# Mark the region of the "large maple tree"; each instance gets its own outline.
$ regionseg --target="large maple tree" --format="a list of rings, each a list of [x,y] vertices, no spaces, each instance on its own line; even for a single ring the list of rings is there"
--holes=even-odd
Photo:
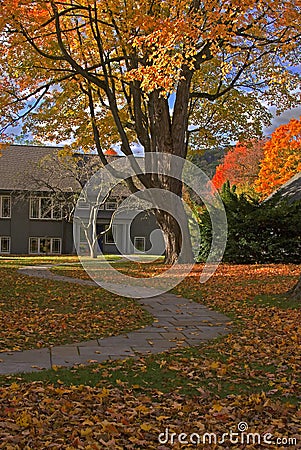
[[[93,141],[103,163],[107,164],[103,149],[118,141],[125,156],[132,154],[131,142],[138,142],[144,149],[145,154],[166,153],[186,158],[189,138],[193,132],[190,117],[196,121],[206,111],[206,105],[226,101],[232,93],[238,93],[237,97],[253,93],[261,95],[261,99],[285,108],[298,103],[297,95],[291,93],[301,78],[292,68],[300,63],[300,0],[241,1],[237,0],[113,0],[28,1],[24,0],[1,0],[0,34],[1,38],[0,64],[1,112],[4,127],[23,118],[25,125],[46,138],[57,140],[76,136],[82,148],[90,148]],[[177,259],[182,240],[177,223],[164,211],[156,210],[156,217],[164,235],[166,246],[166,261],[171,263]],[[139,175],[140,182],[146,188],[154,187],[168,190],[181,197],[182,183],[174,178],[151,175]],[[131,191],[139,189],[134,180],[128,180]],[[232,106],[233,118],[239,110]]]
[[[268,196],[275,190],[285,183],[296,174],[301,171],[301,116],[300,119],[291,119],[289,123],[279,126],[272,134],[270,140],[268,140],[264,148],[264,157],[261,163],[261,166],[257,182],[257,191],[264,197]]]

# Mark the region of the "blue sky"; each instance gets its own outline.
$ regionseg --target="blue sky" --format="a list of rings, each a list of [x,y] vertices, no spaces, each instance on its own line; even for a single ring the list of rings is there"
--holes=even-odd
[[[285,111],[280,115],[276,117],[275,113],[276,107],[270,108],[273,114],[274,114],[274,118],[270,127],[266,128],[263,129],[265,135],[269,135],[278,127],[283,124],[287,123],[293,118],[299,119],[301,115],[301,106]]]

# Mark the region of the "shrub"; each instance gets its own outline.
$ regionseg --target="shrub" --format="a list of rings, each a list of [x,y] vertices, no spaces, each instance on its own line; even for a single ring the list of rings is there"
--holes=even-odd
[[[278,195],[268,201],[260,204],[257,200],[243,193],[237,195],[235,186],[231,187],[228,181],[222,188],[221,196],[224,203],[228,222],[228,236],[226,250],[223,258],[224,262],[239,263],[301,263],[301,201],[289,203],[285,200],[280,200]],[[199,217],[201,243],[198,261],[205,261],[210,251],[212,233],[210,216],[206,209]]]

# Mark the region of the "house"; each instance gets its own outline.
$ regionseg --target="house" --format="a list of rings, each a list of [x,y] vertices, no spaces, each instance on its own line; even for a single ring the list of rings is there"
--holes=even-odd
[[[58,156],[62,149],[57,147],[22,145],[10,145],[2,150],[2,155],[0,159],[0,254],[30,254],[34,255],[49,254],[55,255],[75,253],[75,246],[87,246],[81,227],[73,223],[72,213],[74,209],[74,204],[70,207],[80,192],[84,182],[88,180],[87,166],[91,176],[98,165],[99,158],[94,155],[73,155],[68,157],[76,163],[63,166],[58,164]],[[132,221],[130,211],[117,215],[112,228],[104,234],[100,233],[108,228],[113,214],[121,200],[130,194],[125,187],[117,187],[99,208],[96,219],[96,230],[99,235],[98,244],[103,253],[115,254],[120,253],[126,254],[151,251],[152,254],[162,254],[163,240],[153,215],[142,212]],[[73,172],[83,165],[86,171],[79,176]],[[149,235],[157,229],[155,246]],[[84,211],[87,206],[83,203],[81,207]]]
[[[300,201],[301,199],[301,172],[299,172],[290,179],[276,190],[269,196],[265,199],[265,203],[266,202],[276,196],[279,196],[279,201],[283,200],[287,200],[289,202]]]

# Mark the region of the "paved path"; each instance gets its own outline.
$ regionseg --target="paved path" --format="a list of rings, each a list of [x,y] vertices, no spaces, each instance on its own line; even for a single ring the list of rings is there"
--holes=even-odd
[[[193,346],[227,333],[229,329],[227,325],[230,319],[220,313],[213,311],[202,305],[187,299],[181,298],[167,292],[166,294],[150,298],[137,300],[140,305],[153,315],[154,319],[153,324],[137,331],[133,331],[126,334],[88,341],[61,346],[23,351],[0,353],[0,374],[9,374],[23,372],[31,372],[43,369],[49,369],[55,366],[64,366],[68,367],[76,365],[138,356],[142,354],[154,354],[163,352],[173,348]],[[73,283],[77,283],[96,286],[93,281],[76,279],[52,274],[47,267],[38,267],[34,266],[20,269],[21,274]]]

